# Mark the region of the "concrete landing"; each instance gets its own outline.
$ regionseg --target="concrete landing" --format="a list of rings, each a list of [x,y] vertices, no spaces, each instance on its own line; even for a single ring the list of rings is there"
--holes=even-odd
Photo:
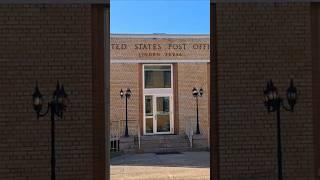
[[[180,154],[167,154],[157,155],[153,153],[137,154],[130,154],[124,155],[111,159],[111,180],[210,180],[210,153],[205,151],[203,152],[183,152]]]

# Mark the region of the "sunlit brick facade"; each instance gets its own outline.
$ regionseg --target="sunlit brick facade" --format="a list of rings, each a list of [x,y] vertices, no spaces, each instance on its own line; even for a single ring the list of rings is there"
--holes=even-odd
[[[194,132],[196,131],[196,99],[192,94],[193,87],[202,88],[204,92],[202,97],[199,97],[199,121],[201,134],[206,140],[206,144],[208,147],[209,125],[209,70],[209,59],[210,39],[209,35],[177,35],[155,34],[143,35],[117,34],[111,36],[110,50],[111,52],[110,95],[110,109],[111,133],[120,130],[120,136],[124,136],[125,122],[125,100],[121,98],[119,93],[121,89],[125,90],[130,87],[132,95],[128,101],[128,117],[129,135],[137,136],[139,132],[141,136],[168,134],[185,136],[187,127],[191,126]],[[155,68],[165,66],[171,69],[168,75],[172,81],[170,90],[165,88],[156,90],[151,92],[152,101],[158,101],[154,103],[154,109],[159,105],[159,96],[164,96],[169,98],[167,106],[171,109],[167,111],[170,115],[168,122],[162,123],[170,123],[170,130],[168,125],[167,130],[160,130],[159,126],[163,125],[157,117],[157,110],[153,109],[152,115],[147,118],[143,109],[151,105],[145,104],[146,92],[150,93],[148,88],[144,89],[147,76],[144,72],[146,67],[156,65]],[[156,74],[151,78],[161,79],[160,74]],[[158,126],[152,130],[153,126]],[[171,92],[168,95],[167,90]]]

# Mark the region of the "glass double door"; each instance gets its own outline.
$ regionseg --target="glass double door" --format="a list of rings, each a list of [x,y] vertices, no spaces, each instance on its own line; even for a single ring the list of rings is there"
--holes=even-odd
[[[144,127],[144,132],[146,135],[151,134],[169,134],[173,133],[172,109],[172,96],[168,95],[145,95],[144,98]]]

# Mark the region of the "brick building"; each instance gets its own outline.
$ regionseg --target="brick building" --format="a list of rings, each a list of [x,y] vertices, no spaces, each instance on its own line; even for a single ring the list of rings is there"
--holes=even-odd
[[[294,78],[300,93],[295,113],[282,113],[283,147],[283,170],[285,179],[300,180],[310,180],[319,179],[320,158],[319,133],[319,107],[320,102],[319,87],[319,29],[320,5],[314,1],[292,0],[218,0],[211,4],[211,46],[210,69],[208,65],[209,52],[193,49],[193,43],[209,44],[208,37],[199,36],[133,35],[113,35],[111,46],[111,82],[111,87],[109,95],[109,66],[108,43],[108,27],[105,21],[109,11],[105,1],[95,0],[88,1],[84,0],[42,0],[40,5],[38,0],[1,0],[0,5],[0,164],[0,179],[8,180],[15,179],[48,179],[50,175],[50,131],[49,118],[38,121],[32,108],[31,96],[37,80],[42,94],[50,96],[57,80],[63,82],[72,102],[64,119],[57,122],[56,128],[57,166],[57,179],[108,179],[108,149],[109,122],[124,120],[124,103],[119,96],[120,89],[130,87],[132,91],[132,97],[129,102],[130,137],[148,130],[144,127],[143,80],[144,64],[170,64],[171,90],[167,96],[172,96],[173,122],[167,129],[170,133],[180,135],[185,133],[186,119],[194,120],[194,100],[191,93],[193,86],[205,88],[204,95],[200,100],[200,117],[201,133],[209,135],[203,123],[210,122],[211,158],[211,178],[226,180],[277,180],[276,147],[276,122],[274,116],[267,113],[263,103],[263,89],[267,80],[272,79],[283,96],[290,78]],[[168,44],[180,44],[180,46],[170,46],[176,50],[168,51]],[[117,107],[109,111],[109,105],[112,101]],[[210,73],[210,81],[205,84],[206,75]],[[155,133],[159,130],[153,126],[149,132]],[[128,49],[136,47],[132,44],[137,44],[139,51]],[[208,103],[210,107],[210,116],[206,109]],[[180,81],[186,76],[191,81]],[[158,44],[167,48],[160,50]],[[153,44],[146,46],[138,44]],[[131,81],[127,82],[129,76]]]
[[[141,150],[146,151],[144,147],[151,143],[148,141],[142,141],[150,135],[154,135],[155,140],[152,144],[159,144],[158,140],[169,136],[160,136],[166,134],[175,135],[183,141],[186,135],[192,131],[196,132],[196,100],[192,94],[193,87],[202,88],[204,93],[202,97],[199,97],[199,117],[200,131],[201,135],[196,136],[202,140],[193,143],[209,148],[208,142],[209,136],[209,81],[210,35],[177,35],[155,34],[136,35],[130,34],[112,34],[111,39],[110,47],[111,53],[110,92],[110,106],[111,134],[114,136],[123,136],[125,128],[125,101],[120,98],[120,89],[127,90],[125,89],[130,88],[132,95],[128,102],[128,120],[129,136],[133,136],[141,137]],[[152,151],[170,150],[160,146]],[[123,145],[124,139],[120,139],[120,146]],[[173,145],[168,142],[165,146]]]

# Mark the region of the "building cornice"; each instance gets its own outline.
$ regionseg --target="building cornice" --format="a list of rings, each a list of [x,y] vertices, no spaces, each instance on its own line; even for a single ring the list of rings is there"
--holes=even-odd
[[[169,38],[206,38],[210,38],[210,35],[208,34],[111,34],[110,37],[113,38],[151,38],[155,39],[160,38],[158,39]]]

